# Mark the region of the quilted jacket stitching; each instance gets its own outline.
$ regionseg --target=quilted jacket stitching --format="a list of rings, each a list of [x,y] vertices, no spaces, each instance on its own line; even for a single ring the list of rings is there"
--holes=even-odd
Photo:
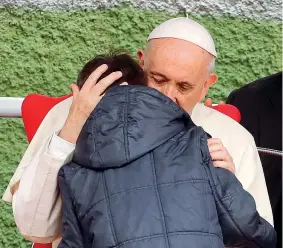
[[[157,184],[158,187],[162,187],[173,186],[181,184],[186,184],[186,183],[190,184],[201,183],[210,183],[206,180],[202,179],[194,179],[192,180],[188,180],[178,181],[170,183],[163,183]],[[145,189],[147,189],[155,187],[155,185],[147,185],[149,186],[136,187],[128,190],[124,190],[119,192],[114,193],[108,196],[109,200],[110,199],[115,196],[120,195],[124,195],[137,191]],[[90,206],[80,218],[83,219],[89,212],[93,208],[100,203],[107,200],[107,198],[104,198],[96,202]],[[101,182],[101,179],[100,180]]]
[[[237,224],[231,216],[229,212],[223,203],[223,201],[218,192],[215,186],[213,185],[211,185],[212,190],[214,193],[216,199],[218,200],[219,204],[221,204],[225,212],[229,217],[231,221],[234,225],[234,226],[241,234],[245,239],[254,243],[259,247],[260,247],[264,248],[253,239],[250,239],[245,235]],[[210,169],[208,169],[209,175],[210,173],[209,178],[213,178],[212,177]]]
[[[124,126],[123,127],[124,142],[125,146],[125,151],[126,161],[128,164],[129,160],[129,148],[128,131],[128,117],[129,99],[129,88],[126,88],[125,97],[123,119]]]
[[[152,167],[152,171],[153,175],[155,192],[157,198],[159,209],[159,211],[161,215],[163,228],[165,235],[164,235],[166,246],[168,248],[170,247],[167,235],[168,234],[165,219],[163,208],[159,192],[157,184],[157,177],[156,172],[153,152],[151,152],[150,157],[150,162]]]
[[[222,238],[217,235],[218,234],[202,232],[189,231],[185,231],[183,232],[171,232],[166,234],[169,236],[174,236],[189,235],[193,235],[208,236],[212,236],[217,238],[221,240],[222,243]],[[115,248],[119,248],[124,245],[131,243],[137,242],[140,241],[149,240],[155,238],[160,238],[165,236],[162,234],[154,234],[156,235],[151,235],[137,238],[131,239],[124,241],[117,246],[113,247]]]
[[[104,193],[106,196],[107,211],[110,223],[110,225],[111,229],[115,244],[116,245],[118,244],[117,240],[117,236],[115,230],[113,222],[113,218],[110,207],[110,202],[108,196],[108,192],[106,183],[105,174],[104,172],[103,175],[103,181]]]

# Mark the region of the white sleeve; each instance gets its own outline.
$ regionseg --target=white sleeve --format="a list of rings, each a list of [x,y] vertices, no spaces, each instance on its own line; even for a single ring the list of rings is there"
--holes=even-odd
[[[60,131],[58,131],[54,133],[50,142],[47,153],[54,157],[56,159],[67,159],[73,152],[75,148],[75,144],[69,142],[63,139],[58,136],[59,132]]]
[[[273,226],[273,216],[269,196],[267,189],[264,173],[260,158],[256,147],[254,142],[249,144],[244,152],[238,165],[236,171],[236,176],[242,184],[244,189],[250,193],[253,197],[256,203],[257,209],[261,217],[268,221]]]
[[[57,179],[58,172],[61,167],[72,159],[73,152],[76,146],[58,137],[58,132],[55,132],[51,137],[47,139],[29,162],[23,174],[13,200],[13,210],[16,223],[18,228],[23,236],[34,242],[50,242],[60,235],[61,225],[61,206],[62,206],[58,188]]]

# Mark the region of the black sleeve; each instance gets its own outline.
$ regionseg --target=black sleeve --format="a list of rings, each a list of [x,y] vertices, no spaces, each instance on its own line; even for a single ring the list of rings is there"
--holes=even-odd
[[[227,99],[226,103],[237,107],[241,114],[241,119],[240,124],[251,133],[254,138],[256,145],[259,146],[261,137],[260,136],[260,126],[262,121],[260,116],[263,114],[265,107],[266,100],[259,95],[254,91],[252,91],[248,88],[241,88],[231,92]]]
[[[226,101],[227,104],[235,105],[232,103],[234,103],[235,99],[236,90],[235,90],[231,92],[228,97]]]
[[[58,177],[58,182],[62,199],[62,208],[63,212],[62,221],[62,240],[59,245],[58,248],[84,248],[82,234],[79,222],[74,208],[70,190],[68,186],[62,170],[60,170]]]

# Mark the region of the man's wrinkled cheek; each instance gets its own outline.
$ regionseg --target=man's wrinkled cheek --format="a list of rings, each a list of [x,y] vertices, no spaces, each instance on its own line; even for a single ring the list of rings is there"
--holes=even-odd
[[[180,108],[181,106],[187,113],[191,114],[193,109],[197,103],[197,101],[193,96],[189,97],[188,96],[183,99],[179,101]]]

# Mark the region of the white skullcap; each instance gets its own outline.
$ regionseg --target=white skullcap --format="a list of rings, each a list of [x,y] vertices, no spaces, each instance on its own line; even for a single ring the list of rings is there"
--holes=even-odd
[[[166,21],[161,24],[154,29],[149,36],[147,40],[148,41],[152,39],[165,38],[174,38],[184,40],[193,43],[198,46],[202,48],[217,58],[217,53],[215,47],[214,41],[209,33],[203,26],[196,22],[188,18],[184,17],[179,18],[174,18]]]

